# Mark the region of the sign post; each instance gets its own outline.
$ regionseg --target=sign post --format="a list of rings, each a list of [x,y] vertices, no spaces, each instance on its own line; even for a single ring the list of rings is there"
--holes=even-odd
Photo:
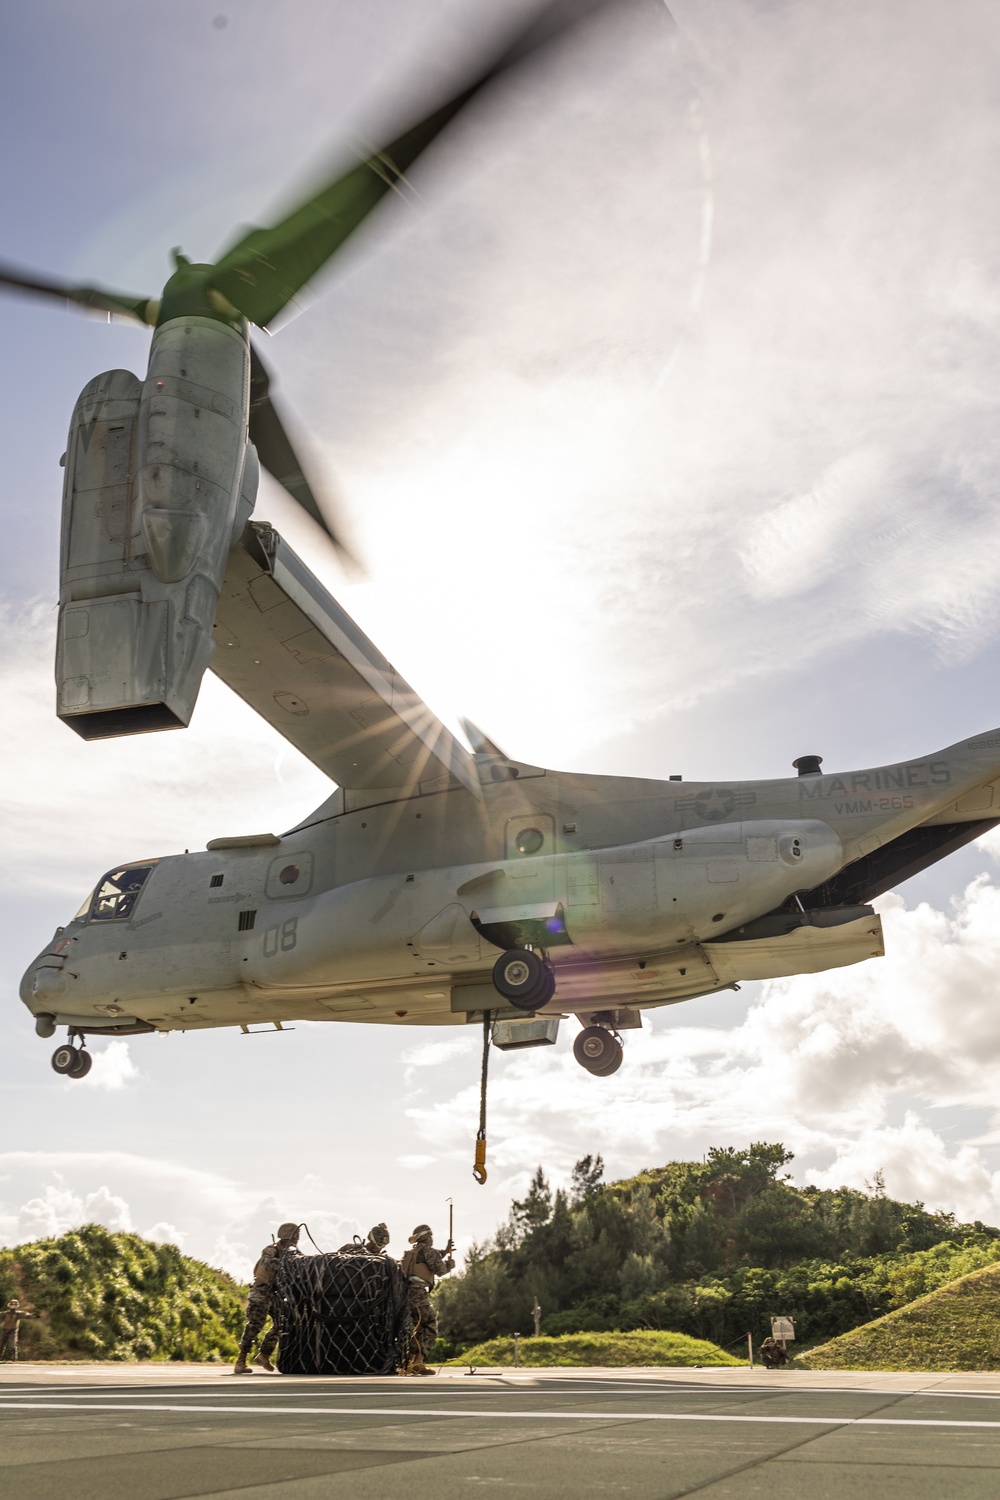
[[[771,1337],[781,1343],[782,1348],[786,1349],[787,1343],[795,1340],[794,1320],[789,1317],[771,1317]]]

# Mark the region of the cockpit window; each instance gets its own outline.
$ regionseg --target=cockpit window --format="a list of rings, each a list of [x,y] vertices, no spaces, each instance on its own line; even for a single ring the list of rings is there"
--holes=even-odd
[[[95,891],[91,890],[74,916],[72,920],[77,921],[83,920],[89,915]]]
[[[98,921],[128,918],[131,914],[142,888],[153,868],[152,863],[121,868],[106,875],[99,885],[94,895],[91,911],[91,920]]]

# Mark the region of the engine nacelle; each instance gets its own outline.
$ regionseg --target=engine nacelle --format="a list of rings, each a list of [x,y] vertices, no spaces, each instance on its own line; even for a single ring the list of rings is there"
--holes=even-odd
[[[682,944],[708,943],[779,907],[790,895],[811,890],[842,868],[845,849],[832,827],[817,819],[799,818],[716,824],[622,846],[537,858],[506,867],[517,872],[509,884],[517,903],[502,907],[481,906],[469,913],[474,926],[490,943],[505,948],[527,943],[543,948],[572,944],[583,953],[607,957]]]
[[[246,340],[235,330],[204,318],[184,317],[165,324],[154,337],[146,381],[123,369],[107,372],[88,383],[77,402],[70,427],[63,498],[60,604],[56,658],[57,714],[86,740],[187,726],[213,649],[212,633],[219,590],[230,547],[252,513],[258,474],[256,455],[246,438],[248,356]]]

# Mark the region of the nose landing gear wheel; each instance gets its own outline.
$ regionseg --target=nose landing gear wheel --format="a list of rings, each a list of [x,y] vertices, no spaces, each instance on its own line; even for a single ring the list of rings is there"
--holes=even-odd
[[[58,1046],[53,1055],[51,1061],[53,1069],[59,1074],[79,1079],[87,1075],[92,1067],[92,1058],[89,1053],[82,1049],[78,1049],[69,1043]]]
[[[604,1027],[590,1026],[581,1031],[574,1041],[573,1050],[577,1061],[594,1076],[609,1076],[618,1070],[623,1060],[623,1048],[615,1036]]]
[[[58,1073],[64,1075],[72,1075],[74,1070],[78,1063],[80,1055],[75,1047],[67,1043],[56,1048],[51,1060],[52,1067]]]
[[[529,949],[512,949],[502,955],[495,964],[492,977],[494,986],[500,995],[516,1008],[532,1012],[551,999],[555,989],[555,977],[550,968],[538,954]]]

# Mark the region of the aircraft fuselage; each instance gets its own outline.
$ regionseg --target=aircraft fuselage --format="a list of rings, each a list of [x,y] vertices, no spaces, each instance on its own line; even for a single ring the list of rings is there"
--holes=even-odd
[[[393,799],[392,793],[338,794],[285,836],[215,841],[209,851],[121,865],[110,888],[56,935],[25,974],[20,994],[41,1028],[64,1024],[81,1032],[197,1029],[309,1018],[413,1024],[461,1023],[490,1008],[517,1017],[490,985],[492,964],[505,947],[523,945],[544,952],[556,976],[556,992],[541,1014],[639,1010],[728,987],[737,981],[853,963],[882,952],[879,922],[866,903],[872,896],[991,826],[1000,771],[1000,730],[911,761],[854,772],[725,785],[564,774],[507,761],[479,754],[480,796],[459,785]]]

